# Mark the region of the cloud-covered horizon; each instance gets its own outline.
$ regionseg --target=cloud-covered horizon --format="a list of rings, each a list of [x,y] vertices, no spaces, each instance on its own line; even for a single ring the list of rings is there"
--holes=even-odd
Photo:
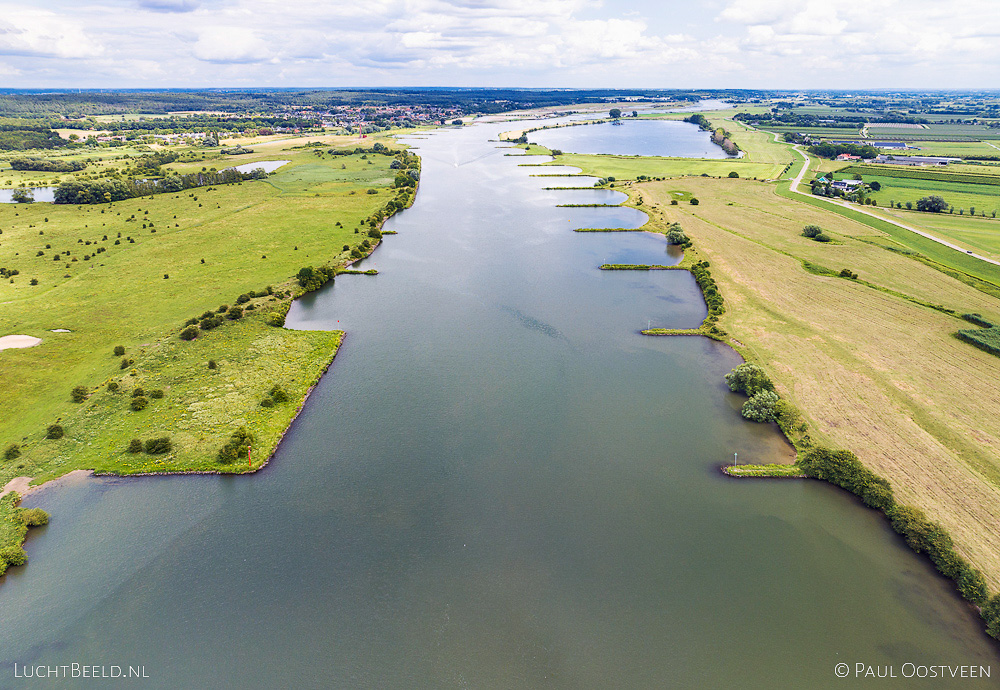
[[[817,0],[709,0],[700,4],[638,0],[373,0],[363,3],[320,0],[96,0],[51,0],[44,9],[0,3],[0,86],[24,88],[81,87],[340,86],[462,86],[712,88],[998,88],[1000,82],[1000,15],[987,0],[941,3],[928,0],[870,0],[861,6]]]

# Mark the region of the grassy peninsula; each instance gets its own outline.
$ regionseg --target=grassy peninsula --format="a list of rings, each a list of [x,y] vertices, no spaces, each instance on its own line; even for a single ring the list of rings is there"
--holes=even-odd
[[[179,158],[165,166],[164,175],[274,160],[289,161],[263,179],[162,193],[110,203],[78,204],[25,203],[0,205],[0,335],[29,335],[42,341],[34,347],[0,350],[0,380],[5,381],[5,404],[0,413],[0,488],[18,476],[37,484],[78,469],[125,475],[170,472],[248,472],[264,466],[313,385],[329,365],[343,339],[343,332],[295,331],[281,327],[293,297],[315,288],[379,244],[381,220],[412,203],[420,164],[416,157],[400,152],[391,139],[324,135],[255,141],[251,153],[232,155],[180,148]],[[17,523],[13,493],[0,507],[0,523]],[[24,531],[0,530],[0,547],[19,547]]]

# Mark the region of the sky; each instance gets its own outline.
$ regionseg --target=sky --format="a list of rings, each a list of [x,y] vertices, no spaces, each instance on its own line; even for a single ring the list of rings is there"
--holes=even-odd
[[[0,1],[0,88],[324,87],[401,86],[842,89],[992,89],[1000,87],[1000,15],[994,0],[865,0],[860,3],[824,0],[465,0],[33,0],[11,4]]]

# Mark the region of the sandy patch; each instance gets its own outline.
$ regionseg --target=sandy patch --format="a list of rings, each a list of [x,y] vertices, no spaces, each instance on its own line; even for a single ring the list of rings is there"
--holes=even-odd
[[[80,470],[72,471],[58,478],[39,485],[29,486],[33,478],[31,477],[16,477],[9,482],[0,489],[0,497],[12,491],[16,491],[22,498],[26,495],[41,489],[55,486],[67,483],[74,483],[85,480],[93,475],[93,470]]]
[[[0,337],[0,350],[11,348],[26,348],[38,345],[42,339],[24,335],[9,335]]]
[[[28,492],[29,488],[29,484],[33,477],[25,477],[16,477],[10,481],[0,489],[0,497],[1,497],[13,491],[22,496]]]

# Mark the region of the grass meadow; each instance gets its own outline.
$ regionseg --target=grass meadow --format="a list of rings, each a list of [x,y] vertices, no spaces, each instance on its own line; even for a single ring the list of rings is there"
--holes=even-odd
[[[254,160],[286,159],[292,161],[264,180],[164,194],[101,205],[0,204],[0,266],[20,272],[0,282],[0,335],[25,334],[43,339],[36,348],[0,350],[0,371],[5,403],[0,411],[0,446],[21,445],[20,458],[0,461],[0,487],[15,475],[46,479],[80,468],[126,473],[153,471],[245,470],[247,465],[219,466],[215,454],[237,427],[245,426],[254,434],[253,459],[257,467],[269,456],[308,389],[333,358],[342,336],[340,332],[302,332],[266,325],[267,312],[286,309],[290,298],[264,294],[266,285],[283,294],[298,286],[291,279],[302,266],[343,265],[364,238],[361,222],[392,197],[391,157],[376,155],[333,156],[311,148],[296,149],[302,140],[266,143],[252,155],[174,164],[177,169],[232,165]],[[177,337],[187,319],[235,302],[238,296],[255,290],[262,295],[244,304],[245,316],[185,342]],[[159,455],[126,453],[129,440],[171,436],[173,451]],[[131,410],[131,392],[138,387],[165,393],[139,412]],[[259,404],[275,383],[286,389],[291,401],[266,408]],[[62,439],[45,439],[47,425],[59,422],[66,431]],[[82,385],[89,394],[83,403],[72,402],[70,391]],[[119,344],[133,363],[122,368],[122,357],[112,354]]]

